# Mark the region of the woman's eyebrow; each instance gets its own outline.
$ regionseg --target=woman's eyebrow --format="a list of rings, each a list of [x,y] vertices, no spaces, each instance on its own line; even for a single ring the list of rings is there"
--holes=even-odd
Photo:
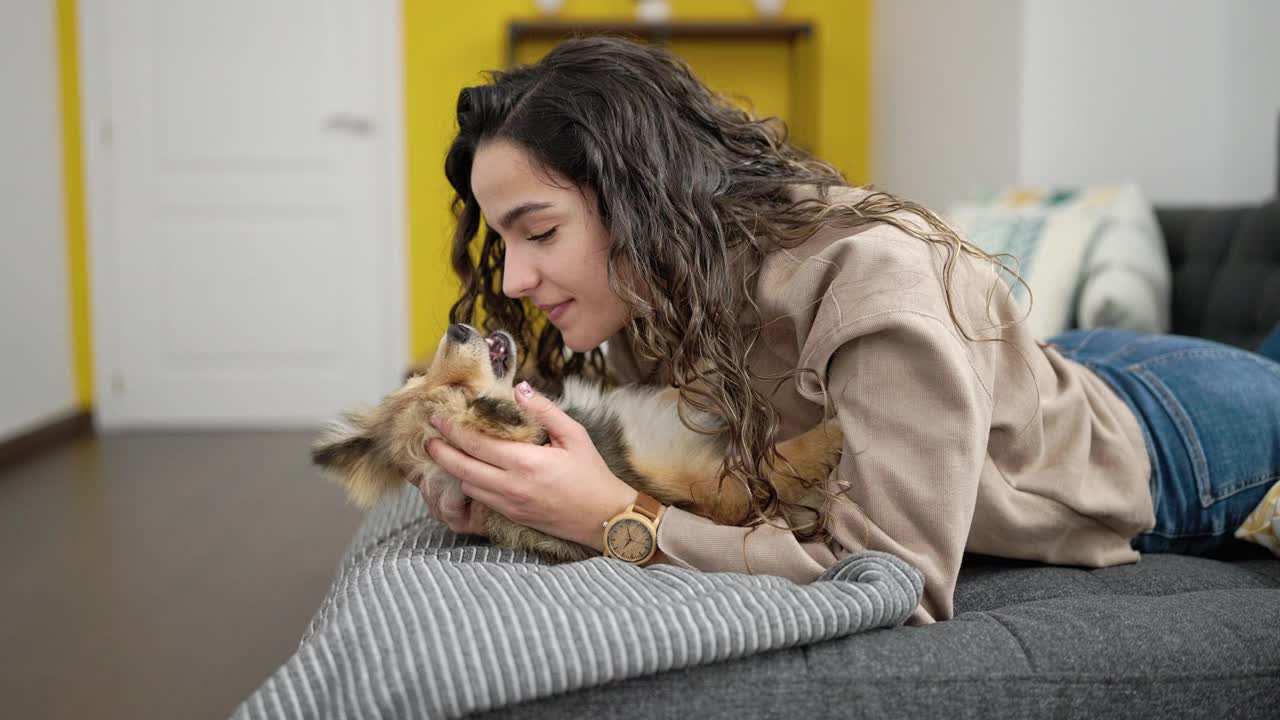
[[[553,203],[545,202],[527,202],[516,207],[506,212],[500,220],[499,227],[505,229],[521,217],[527,213],[545,209],[552,207]]]

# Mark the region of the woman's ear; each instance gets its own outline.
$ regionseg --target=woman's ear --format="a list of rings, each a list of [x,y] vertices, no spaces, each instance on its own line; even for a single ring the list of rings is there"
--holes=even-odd
[[[349,499],[356,505],[363,508],[371,507],[384,495],[404,482],[404,478],[388,461],[372,434],[372,412],[360,410],[347,414],[330,426],[329,430],[311,446],[312,462],[324,469],[327,475],[346,486]]]

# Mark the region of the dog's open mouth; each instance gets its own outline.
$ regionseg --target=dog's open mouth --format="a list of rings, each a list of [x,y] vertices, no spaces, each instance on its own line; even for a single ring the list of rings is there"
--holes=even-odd
[[[506,332],[498,331],[486,337],[486,342],[489,348],[489,357],[495,378],[502,379],[510,369],[515,359],[515,347],[513,338]]]

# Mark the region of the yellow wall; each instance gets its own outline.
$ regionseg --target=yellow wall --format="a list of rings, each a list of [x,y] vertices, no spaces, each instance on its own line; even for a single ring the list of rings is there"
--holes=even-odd
[[[56,12],[58,59],[62,124],[64,191],[69,305],[73,377],[76,398],[81,408],[89,409],[93,399],[92,346],[91,342],[83,171],[81,142],[78,61],[75,0],[57,0]]]
[[[481,70],[500,68],[505,58],[507,21],[536,18],[534,0],[488,0],[466,3],[437,3],[424,0],[404,0],[408,166],[410,348],[414,358],[429,354],[446,326],[448,308],[459,290],[447,263],[452,218],[447,207],[452,193],[442,171],[444,156],[455,129],[453,113],[459,89],[482,82]],[[797,126],[797,138],[824,159],[834,163],[853,183],[867,182],[871,175],[869,155],[871,0],[787,0],[782,18],[813,21],[812,60],[817,69],[805,104],[816,110],[816,120],[792,117],[784,63],[773,63],[756,43],[712,49],[703,44],[682,43],[674,46],[711,85],[725,91],[750,86],[757,109],[764,114],[778,114]],[[755,14],[750,0],[673,0],[674,19],[753,19]],[[566,0],[560,18],[632,19],[634,0]],[[531,46],[519,59],[532,59],[547,48]]]

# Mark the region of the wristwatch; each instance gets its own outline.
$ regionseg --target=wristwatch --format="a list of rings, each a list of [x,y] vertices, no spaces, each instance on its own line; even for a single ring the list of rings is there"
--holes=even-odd
[[[647,565],[657,553],[657,538],[658,522],[666,509],[658,500],[644,493],[639,493],[635,502],[609,520],[603,523],[604,532],[603,551],[604,556],[619,559],[643,567]]]

